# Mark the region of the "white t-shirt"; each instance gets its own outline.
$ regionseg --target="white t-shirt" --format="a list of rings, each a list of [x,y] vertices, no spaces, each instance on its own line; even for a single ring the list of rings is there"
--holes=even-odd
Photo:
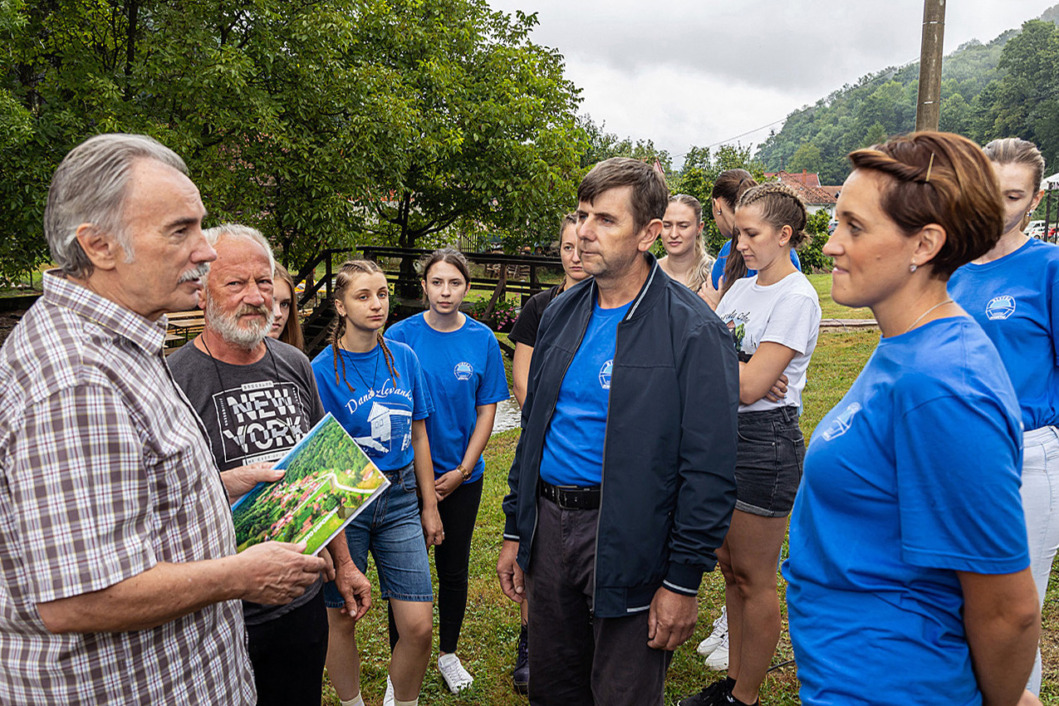
[[[772,285],[764,286],[757,284],[758,275],[736,281],[718,304],[717,313],[732,332],[736,347],[744,361],[755,352],[761,343],[774,342],[794,350],[796,354],[783,372],[788,376],[788,387],[785,399],[775,402],[763,398],[749,405],[740,405],[739,412],[761,411],[786,406],[801,407],[801,396],[811,355],[816,345],[821,317],[821,311],[816,291],[802,272],[793,272]]]

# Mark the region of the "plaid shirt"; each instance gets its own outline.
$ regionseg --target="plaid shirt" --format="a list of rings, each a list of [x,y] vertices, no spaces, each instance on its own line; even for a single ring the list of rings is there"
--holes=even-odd
[[[44,277],[44,295],[7,339],[0,358],[0,704],[113,703],[252,704],[255,696],[239,601],[218,603],[153,629],[125,633],[49,634],[35,605],[103,589],[144,572],[161,562],[183,563],[223,557],[234,553],[234,532],[225,492],[197,419],[172,379],[162,353],[166,321],[152,322],[50,272]]]

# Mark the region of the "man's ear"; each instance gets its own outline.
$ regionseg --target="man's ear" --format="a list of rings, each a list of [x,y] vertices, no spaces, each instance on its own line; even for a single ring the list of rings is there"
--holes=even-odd
[[[639,252],[647,252],[658,238],[662,231],[663,227],[662,220],[657,218],[650,221],[641,232],[637,244]]]
[[[112,235],[103,231],[91,223],[83,223],[77,227],[75,236],[79,245],[95,269],[102,270],[113,270],[120,258],[124,258],[123,248],[120,247]]]

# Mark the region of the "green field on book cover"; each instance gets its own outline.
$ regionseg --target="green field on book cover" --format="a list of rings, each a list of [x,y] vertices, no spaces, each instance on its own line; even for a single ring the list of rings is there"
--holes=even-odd
[[[286,469],[285,477],[278,482],[258,485],[232,507],[238,552],[263,541],[307,542],[306,554],[315,554],[373,501],[390,483],[329,412],[275,467]]]

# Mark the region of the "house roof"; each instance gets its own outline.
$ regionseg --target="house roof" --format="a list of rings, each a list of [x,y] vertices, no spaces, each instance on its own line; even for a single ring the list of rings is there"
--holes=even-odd
[[[828,186],[824,187],[820,185],[818,174],[805,171],[797,174],[793,174],[783,171],[772,173],[765,173],[766,178],[773,178],[790,186],[802,199],[809,206],[833,206],[837,201],[837,194],[841,187]]]

